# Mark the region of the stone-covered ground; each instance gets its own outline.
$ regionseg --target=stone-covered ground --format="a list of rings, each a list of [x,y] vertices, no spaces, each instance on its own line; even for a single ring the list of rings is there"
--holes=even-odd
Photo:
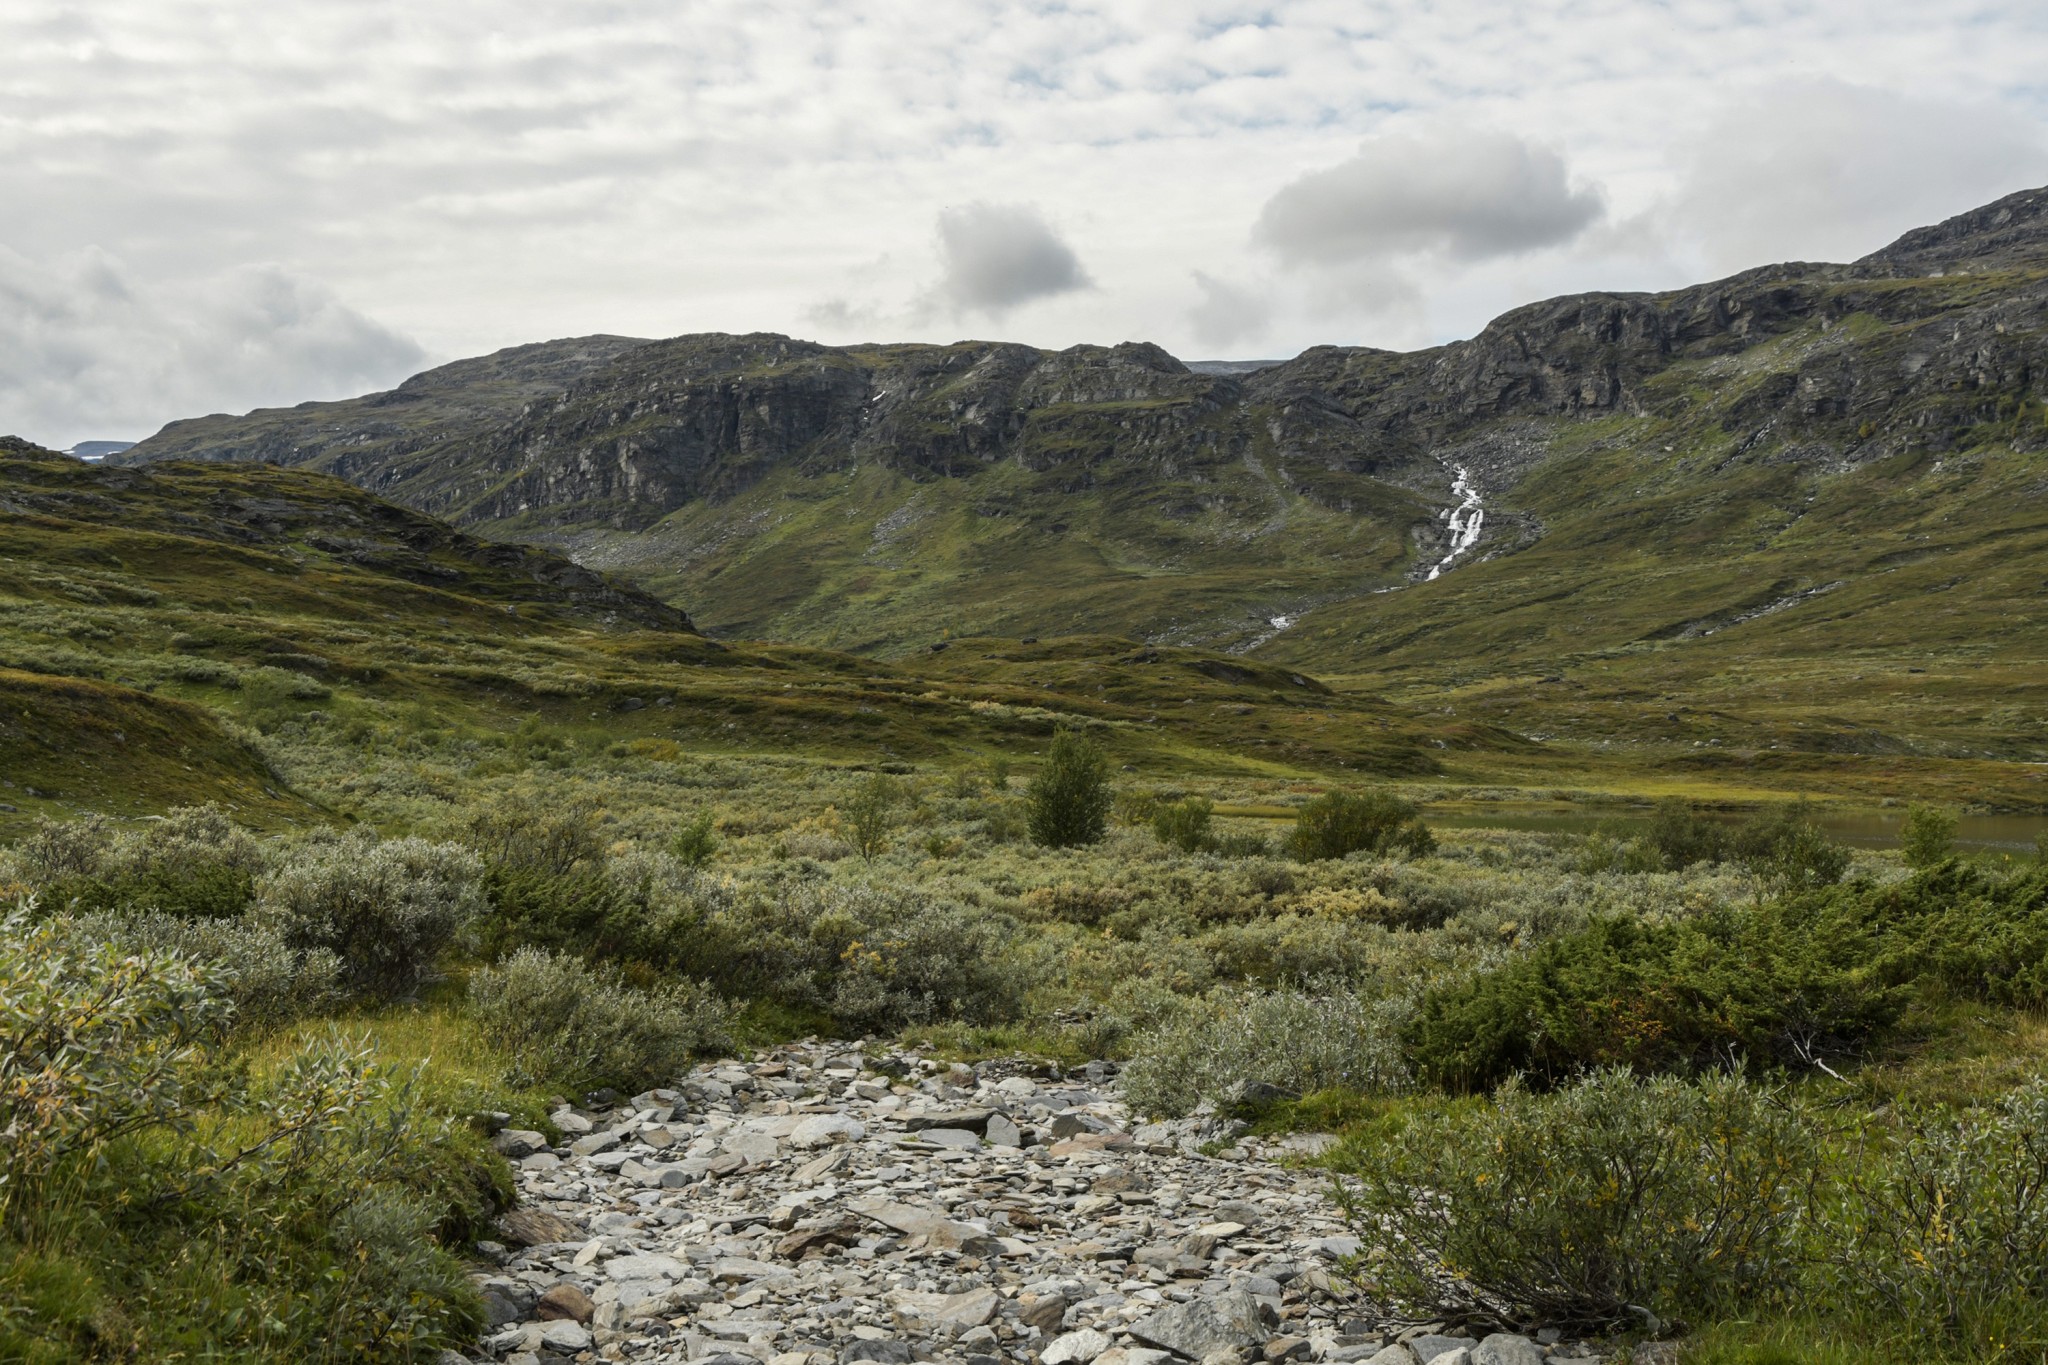
[[[1366,1362],[1370,1365],[1557,1365],[1599,1359],[1588,1345],[1497,1334],[1480,1340],[1378,1319],[1341,1273],[1344,1260],[1361,1249],[1328,1199],[1326,1177],[1298,1163],[1329,1140],[1312,1136],[1226,1146],[1232,1129],[1213,1117],[1134,1126],[1105,1066],[1067,1076],[1022,1062],[988,1062],[972,1069],[827,1045],[786,1046],[753,1063],[725,1062],[697,1068],[676,1088],[553,1115],[566,1145],[550,1148],[542,1134],[506,1129],[494,1141],[518,1166],[523,1205],[503,1221],[506,1244],[484,1246],[502,1264],[480,1278],[492,1318],[482,1358],[514,1365],[607,1361],[712,1365],[827,1365],[1037,1361],[1044,1365],[1251,1365],[1287,1361]]]

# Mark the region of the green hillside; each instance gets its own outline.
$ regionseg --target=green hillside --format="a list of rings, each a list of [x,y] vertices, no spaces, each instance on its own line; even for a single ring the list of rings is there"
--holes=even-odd
[[[1343,769],[1413,777],[1439,772],[1443,754],[1526,747],[1505,730],[1421,718],[1374,697],[1337,697],[1311,678],[1197,650],[1145,649],[1112,637],[1063,641],[1054,661],[959,668],[969,649],[913,668],[798,646],[720,644],[698,634],[681,611],[547,552],[478,540],[323,475],[265,467],[190,463],[107,470],[9,440],[0,456],[0,687],[3,820],[83,808],[134,813],[213,798],[264,824],[347,812],[350,754],[369,766],[415,754],[516,770],[567,751],[657,762],[686,753],[801,753],[825,761],[968,763],[1004,753],[1030,758],[1061,723],[1087,728],[1122,761],[1161,773],[1195,769],[1284,779]]]

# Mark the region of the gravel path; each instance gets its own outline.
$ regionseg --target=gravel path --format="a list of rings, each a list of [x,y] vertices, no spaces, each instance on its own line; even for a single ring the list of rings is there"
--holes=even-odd
[[[1563,1365],[1590,1352],[1501,1335],[1479,1342],[1420,1329],[1397,1332],[1363,1316],[1332,1271],[1357,1246],[1328,1200],[1322,1175],[1279,1164],[1328,1140],[1309,1135],[1207,1158],[1197,1148],[1222,1133],[1214,1119],[1134,1126],[1103,1066],[1067,1077],[1013,1062],[954,1069],[914,1056],[861,1055],[840,1045],[791,1045],[755,1061],[698,1067],[675,1090],[656,1090],[602,1109],[562,1109],[553,1116],[566,1145],[550,1148],[541,1134],[506,1130],[493,1140],[518,1166],[523,1206],[505,1218],[497,1271],[479,1277],[492,1318],[479,1358],[511,1365],[612,1361],[667,1365],[906,1365],[912,1361],[1062,1365],[1258,1365],[1292,1360],[1407,1365]]]

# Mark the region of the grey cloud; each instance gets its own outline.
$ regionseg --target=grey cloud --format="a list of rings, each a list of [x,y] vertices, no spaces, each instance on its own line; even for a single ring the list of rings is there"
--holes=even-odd
[[[1263,206],[1254,237],[1287,264],[1328,266],[1429,253],[1467,262],[1512,255],[1568,241],[1604,214],[1603,199],[1597,189],[1573,186],[1564,160],[1552,151],[1502,132],[1443,127],[1373,139],[1347,162],[1305,175],[1280,190]]]
[[[1093,287],[1075,252],[1034,208],[1026,205],[978,203],[942,211],[938,221],[939,250],[943,272],[937,293],[955,314],[977,312],[996,318],[1028,302]]]
[[[2048,142],[2039,126],[1993,108],[1924,99],[1832,81],[1806,80],[1753,89],[1734,97],[1690,149],[1679,195],[1663,216],[1671,235],[1701,241],[1715,267],[1732,269],[1788,259],[1847,260],[1870,252],[1907,230],[2048,179]]]
[[[1196,340],[1209,347],[1226,347],[1261,336],[1270,324],[1273,310],[1269,297],[1263,292],[1222,280],[1196,270],[1193,276],[1201,296],[1188,313],[1189,325]]]
[[[149,290],[136,286],[115,258],[95,249],[53,262],[37,262],[0,247],[0,410],[20,435],[58,447],[94,437],[131,438],[146,434],[173,417],[346,395],[389,385],[420,367],[424,355],[414,342],[349,308],[320,286],[273,267],[247,267],[176,289]]]

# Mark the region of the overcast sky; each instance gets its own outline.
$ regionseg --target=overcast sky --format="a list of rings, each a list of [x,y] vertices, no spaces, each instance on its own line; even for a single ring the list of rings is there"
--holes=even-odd
[[[173,417],[366,392],[437,361],[567,334],[774,330],[829,341],[1003,337],[1049,346],[1150,339],[1187,358],[1284,357],[1321,342],[1411,347],[1471,334],[1506,306],[1567,291],[1675,286],[1776,259],[1852,259],[1908,228],[2048,180],[2048,7],[2035,0],[1438,0],[860,0],[290,0],[6,0],[0,27],[0,428],[49,443],[142,436]]]

